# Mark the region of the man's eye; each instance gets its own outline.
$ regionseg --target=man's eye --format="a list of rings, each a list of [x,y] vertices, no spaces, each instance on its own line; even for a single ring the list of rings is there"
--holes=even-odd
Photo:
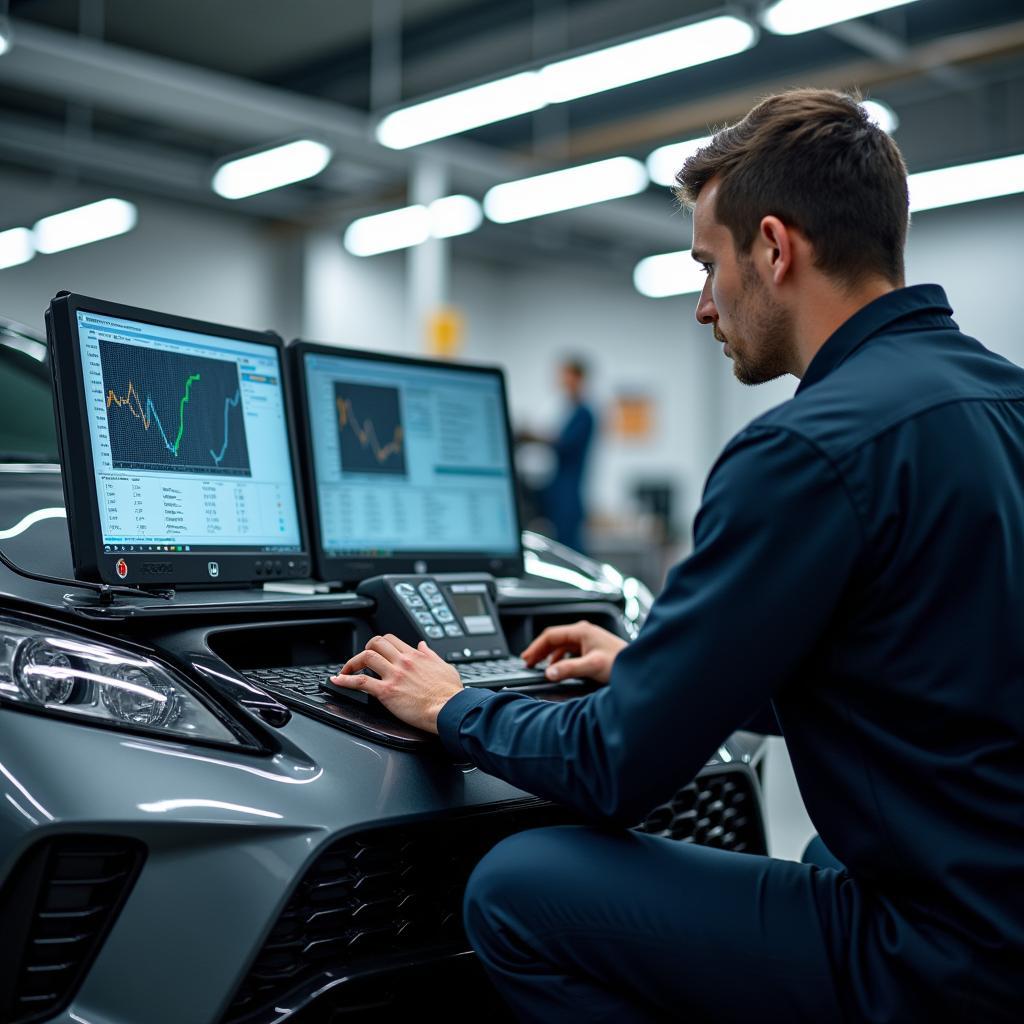
[[[701,266],[702,271],[710,275],[713,270],[713,265],[702,261]]]

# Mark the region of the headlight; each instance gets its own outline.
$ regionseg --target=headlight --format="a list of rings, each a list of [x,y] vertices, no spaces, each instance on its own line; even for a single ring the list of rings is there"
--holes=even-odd
[[[146,658],[57,631],[43,630],[0,618],[0,699],[18,706],[54,712],[66,717],[178,738],[240,745],[240,740],[186,685],[157,663]]]

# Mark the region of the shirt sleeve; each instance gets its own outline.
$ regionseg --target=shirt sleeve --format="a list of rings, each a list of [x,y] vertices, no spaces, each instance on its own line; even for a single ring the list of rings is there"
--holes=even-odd
[[[798,435],[778,428],[750,427],[733,440],[712,470],[695,524],[693,554],[673,569],[638,637],[617,657],[609,686],[580,699],[554,704],[511,692],[458,694],[443,707],[437,723],[443,745],[455,756],[534,794],[569,805],[588,816],[632,824],[694,777],[717,747],[782,689],[821,638],[849,582],[864,543],[860,523],[835,466],[814,446]]]

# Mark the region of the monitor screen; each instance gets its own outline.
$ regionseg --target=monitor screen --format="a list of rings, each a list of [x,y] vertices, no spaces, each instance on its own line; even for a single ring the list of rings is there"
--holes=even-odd
[[[233,552],[296,553],[303,549],[286,415],[279,346],[168,327],[79,309],[75,311],[102,549],[104,555]]]
[[[520,540],[503,377],[494,369],[358,353],[332,353],[322,347],[301,352],[315,493],[322,556],[328,559],[373,558],[386,569],[388,559],[421,555],[429,567],[454,564],[485,569],[520,557]]]

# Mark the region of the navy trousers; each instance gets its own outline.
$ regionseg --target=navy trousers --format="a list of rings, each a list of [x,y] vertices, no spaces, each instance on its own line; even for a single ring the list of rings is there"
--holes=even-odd
[[[464,913],[468,935],[492,981],[518,1017],[523,1021],[636,1022],[830,1022],[844,1019],[827,954],[827,939],[819,908],[848,875],[820,842],[815,854],[824,867],[720,851],[623,830],[565,826],[527,831],[503,840],[478,864],[467,885]]]

